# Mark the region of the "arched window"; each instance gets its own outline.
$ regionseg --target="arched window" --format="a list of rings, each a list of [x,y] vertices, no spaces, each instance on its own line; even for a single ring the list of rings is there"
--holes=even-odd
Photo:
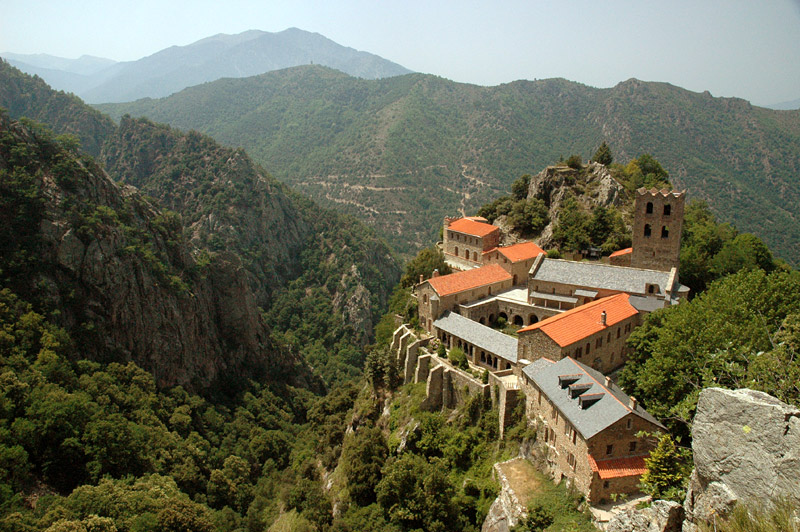
[[[464,250],[465,256],[466,259],[469,260],[469,250]]]
[[[473,252],[473,261],[477,261],[478,260],[477,255],[477,253],[475,252]]]
[[[671,215],[671,205],[669,204],[665,204],[664,206],[663,213],[666,217],[667,216]]]
[[[458,256],[459,256],[459,249],[456,245],[455,250],[455,255]]]
[[[652,214],[653,212],[653,204],[652,202],[648,202],[646,205],[646,213],[648,214]]]
[[[650,237],[651,235],[651,227],[649,224],[645,224],[644,229],[644,236],[646,237]]]
[[[535,314],[531,314],[529,317],[529,325],[537,323],[539,321],[537,316]]]
[[[425,294],[423,296],[423,303],[427,303],[428,301],[428,296],[429,295]]]
[[[669,231],[667,227],[668,226],[662,226],[661,233],[661,238],[668,238],[669,236]]]

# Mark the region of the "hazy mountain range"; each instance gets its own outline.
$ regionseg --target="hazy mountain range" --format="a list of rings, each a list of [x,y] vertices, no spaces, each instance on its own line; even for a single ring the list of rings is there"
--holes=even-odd
[[[220,34],[206,38],[186,46],[173,46],[137,61],[121,62],[88,56],[73,60],[41,54],[29,55],[7,53],[1,54],[11,64],[26,73],[38,75],[54,88],[74,93],[89,103],[118,102],[129,101],[147,97],[163,97],[187,87],[227,77],[237,78],[251,76],[278,69],[305,64],[322,64],[360,78],[375,79],[410,73],[408,69],[369,53],[342,46],[319,34],[291,28],[277,33],[253,30],[234,35]]]
[[[118,119],[124,112],[202,131],[227,144],[243,147],[277,177],[325,204],[351,213],[379,228],[399,250],[409,253],[437,238],[443,216],[474,212],[482,204],[508,192],[510,184],[523,173],[535,174],[560,158],[577,152],[586,161],[604,139],[609,143],[617,162],[624,163],[643,153],[651,153],[664,165],[676,187],[688,189],[689,197],[706,199],[721,219],[762,237],[777,254],[797,265],[800,261],[800,112],[758,108],[739,98],[714,98],[708,93],[695,93],[669,84],[627,80],[610,89],[599,89],[561,79],[519,81],[494,87],[460,84],[430,75],[414,74],[378,80],[361,80],[318,66],[303,66],[243,79],[227,79],[189,88],[168,98],[99,107]]]

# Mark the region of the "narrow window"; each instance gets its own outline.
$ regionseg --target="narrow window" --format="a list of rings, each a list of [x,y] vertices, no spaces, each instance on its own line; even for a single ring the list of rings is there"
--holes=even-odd
[[[621,328],[619,327],[618,326],[617,331],[616,337],[619,338],[620,338],[621,332]]]
[[[663,213],[666,217],[667,216],[671,215],[671,205],[669,204],[665,204],[664,206]]]
[[[598,348],[602,347],[603,343],[603,339],[602,337],[598,337],[596,341],[596,348]]]
[[[652,214],[653,212],[653,204],[652,202],[648,202],[646,205],[646,213],[648,214]]]
[[[669,231],[667,227],[668,226],[662,226],[661,233],[661,238],[668,238],[669,236]]]
[[[586,346],[585,347],[585,351],[587,355],[588,356],[590,352],[590,343],[587,342]]]
[[[636,451],[637,443],[638,442],[634,441],[629,443],[629,452],[631,452],[631,453]]]
[[[607,455],[611,455],[613,451],[613,445],[607,445],[606,452]]]
[[[603,484],[603,488],[605,489],[609,488],[609,484],[610,485],[608,480],[605,480]]]
[[[576,444],[576,440],[577,432],[575,431],[573,431],[572,436],[572,443],[575,444]]]
[[[630,430],[632,426],[632,420],[629,418],[627,421],[627,429]]]
[[[651,235],[651,227],[649,224],[645,224],[644,229],[644,236],[646,237],[650,237]]]

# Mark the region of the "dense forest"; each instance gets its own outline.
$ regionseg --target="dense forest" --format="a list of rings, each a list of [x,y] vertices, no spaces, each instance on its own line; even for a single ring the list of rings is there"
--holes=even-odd
[[[463,84],[429,75],[413,74],[380,80],[362,80],[319,66],[303,66],[244,79],[225,79],[186,89],[167,98],[98,107],[117,119],[126,113],[204,132],[229,145],[244,147],[254,159],[269,167],[276,177],[322,203],[350,213],[378,228],[397,250],[410,257],[436,236],[443,216],[475,211],[483,204],[500,195],[518,176],[536,171],[569,154],[579,154],[586,161],[605,140],[619,159],[629,160],[648,152],[669,169],[675,187],[687,190],[691,198],[705,200],[719,218],[763,239],[777,255],[796,265],[800,259],[800,190],[796,177],[800,171],[800,111],[777,111],[755,107],[743,100],[695,93],[667,84],[628,80],[608,89],[598,89],[561,79],[518,81],[490,88]]]

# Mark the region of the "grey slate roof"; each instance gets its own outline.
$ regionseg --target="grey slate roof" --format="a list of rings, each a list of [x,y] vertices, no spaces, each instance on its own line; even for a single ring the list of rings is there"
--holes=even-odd
[[[575,297],[552,294],[541,292],[534,291],[530,290],[530,297],[535,298],[545,299],[555,301],[565,302],[572,303],[577,303],[578,299]]]
[[[593,288],[599,288],[637,294],[645,294],[647,283],[658,285],[659,289],[658,295],[664,298],[671,272],[666,272],[619,266],[615,266],[594,262],[581,262],[544,258],[532,279],[537,280],[555,282]],[[681,285],[677,288],[689,289]]]
[[[569,357],[547,365],[531,363],[522,370],[527,379],[531,380],[556,407],[559,411],[585,439],[589,439],[632,412],[664,429],[662,425],[639,405],[633,411],[629,407],[629,397],[615,384],[611,383],[610,389],[605,386],[605,377],[599,372]],[[559,382],[559,376],[572,375],[572,384],[578,387],[589,387],[580,395],[603,394],[597,402],[582,408],[578,396],[570,398],[569,387],[563,388]]]
[[[481,349],[515,364],[517,360],[517,339],[455,313],[447,311],[433,323],[434,327],[459,338]]]

